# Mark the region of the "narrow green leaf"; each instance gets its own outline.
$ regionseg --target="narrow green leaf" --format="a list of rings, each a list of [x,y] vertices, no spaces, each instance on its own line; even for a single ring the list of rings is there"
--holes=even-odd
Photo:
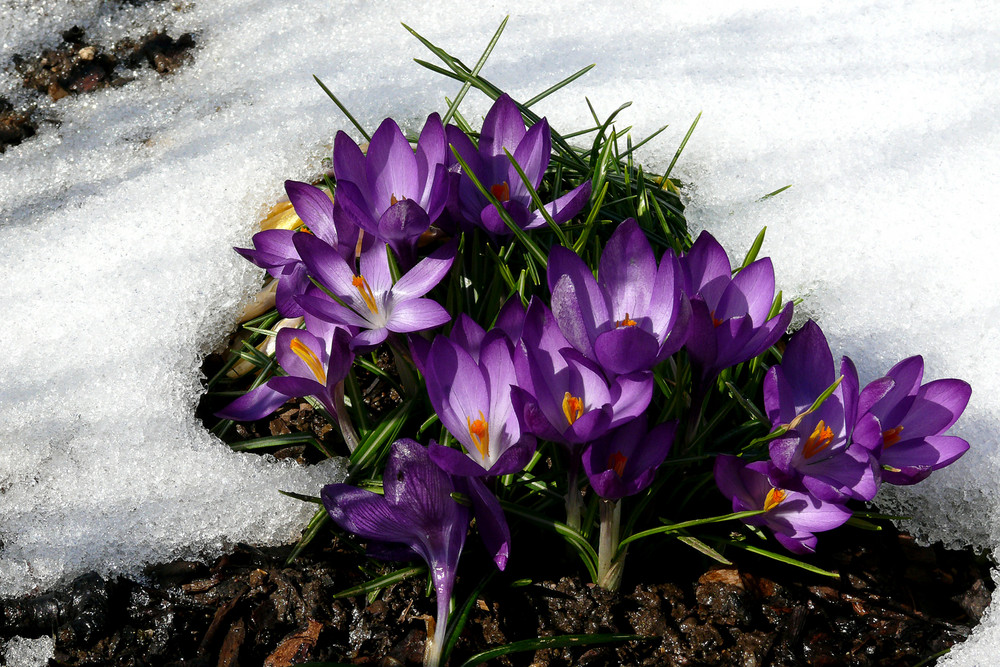
[[[314,79],[323,90],[338,107],[341,111],[355,127],[365,139],[370,143],[371,137],[361,125],[333,93],[316,75],[312,75]]]
[[[740,268],[744,268],[755,261],[762,246],[767,228],[764,226],[758,234],[747,253]]]
[[[686,146],[688,141],[692,135],[701,117],[702,112],[699,112],[690,127],[662,177],[661,182],[665,182],[667,181],[672,170],[681,154]]]
[[[473,69],[471,73],[473,77],[477,76],[484,65],[500,37],[509,19],[509,14],[503,20]],[[471,86],[471,82],[466,80],[455,99],[450,105],[448,110],[442,120],[443,125],[447,125],[454,115],[467,92]]]
[[[839,573],[826,570],[788,556],[740,542],[729,540],[720,540],[720,542],[755,554],[794,566],[807,571],[824,576],[834,578],[840,578]]]
[[[676,538],[681,542],[687,545],[718,562],[725,565],[732,565],[732,562],[727,559],[714,549],[703,542],[692,536],[681,535]]]
[[[403,425],[409,418],[414,402],[412,398],[408,398],[387,415],[368,435],[350,455],[350,477],[354,477],[358,473],[371,467],[377,462],[388,449],[389,445],[396,439]]]
[[[374,579],[354,587],[335,593],[332,597],[336,599],[365,594],[375,591],[390,585],[424,573],[427,571],[426,565],[420,564],[400,569],[383,576]]]
[[[285,446],[297,444],[311,444],[316,445],[316,438],[310,433],[291,433],[287,434],[261,437],[239,442],[231,443],[230,446],[234,451],[250,451],[263,448],[272,447]]]
[[[591,64],[579,70],[573,74],[526,101],[523,106],[527,108],[532,106],[546,97],[556,92],[571,83],[585,74],[595,67],[595,64]]]
[[[757,510],[753,511],[744,511],[731,514],[681,522],[650,529],[636,533],[622,540],[619,544],[619,549],[632,542],[649,536],[666,533],[674,532],[695,526],[742,519],[762,514],[765,510]]]
[[[319,509],[313,516],[299,540],[286,560],[286,564],[291,564],[316,536],[329,520],[329,515],[325,508]]]
[[[793,185],[789,184],[763,196],[757,200],[758,202],[766,200],[770,198],[779,194],[792,187]]]
[[[559,225],[555,222],[550,213],[546,210],[542,201],[536,190],[521,167],[510,152],[505,148],[503,149],[529,193],[535,206],[542,215],[550,229],[555,233],[559,240],[561,245],[567,248],[571,246]]]
[[[492,569],[486,576],[482,577],[474,589],[467,597],[461,608],[457,612],[453,612],[449,621],[445,644],[442,651],[441,663],[445,665],[460,637],[461,633],[480,594],[485,587],[493,578],[498,570]]]
[[[318,504],[322,504],[321,498],[317,496],[312,496],[278,489],[278,492],[283,495],[305,502]]]

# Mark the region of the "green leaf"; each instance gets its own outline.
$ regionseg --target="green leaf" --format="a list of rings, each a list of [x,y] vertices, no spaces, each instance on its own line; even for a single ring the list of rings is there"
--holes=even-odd
[[[695,537],[685,535],[681,535],[676,538],[681,542],[693,548],[703,554],[724,565],[732,565],[732,562],[727,559],[717,551]]]
[[[629,641],[644,641],[652,638],[639,635],[617,634],[585,634],[583,635],[565,635],[516,641],[509,644],[479,653],[466,660],[460,667],[473,667],[483,664],[488,660],[518,652],[535,651],[544,649],[605,644]]]
[[[679,157],[686,146],[688,141],[692,135],[701,117],[702,112],[699,112],[690,127],[662,177],[661,182],[666,182],[668,179],[671,172]]]
[[[529,193],[536,207],[542,215],[550,229],[554,232],[559,239],[560,243],[565,247],[571,247],[563,231],[554,220],[549,212],[544,208],[544,204],[534,187],[521,167],[510,152],[504,147],[504,151]]]
[[[839,573],[826,570],[785,555],[772,552],[768,550],[757,547],[740,542],[729,540],[718,540],[722,543],[768,558],[797,567],[804,570],[823,576],[834,578],[840,578]]]
[[[325,85],[315,74],[313,77],[316,82],[338,107],[341,111],[355,127],[369,144],[372,138],[354,117],[332,92]]]
[[[751,247],[748,251],[740,268],[745,268],[754,261],[755,261],[762,246],[767,228],[764,226],[756,237]]]
[[[346,589],[331,596],[336,599],[365,594],[375,591],[390,585],[424,573],[427,571],[426,565],[420,564],[400,569],[383,576],[373,579],[357,586]]]
[[[792,187],[793,185],[789,184],[763,196],[757,200],[758,202],[766,200],[770,198],[779,194]]]
[[[503,20],[489,43],[471,72],[471,76],[474,77],[478,75],[499,39],[509,19],[509,14]],[[450,105],[448,110],[442,119],[442,124],[447,125],[457,111],[461,102],[471,86],[471,81],[466,81],[460,90],[455,99]]]
[[[500,504],[506,512],[520,516],[540,525],[551,529],[563,537],[577,552],[587,569],[592,581],[596,579],[597,553],[580,532],[563,523],[555,521],[516,504],[501,500]]]
[[[395,441],[403,425],[408,419],[414,405],[414,399],[408,398],[387,415],[363,440],[350,456],[350,478],[354,478],[357,474],[374,466],[383,456],[387,451],[390,444]]]
[[[742,519],[762,514],[765,510],[752,510],[701,519],[696,519],[667,525],[642,531],[634,534],[622,540],[619,544],[619,549],[632,542],[649,536],[666,533],[675,532],[695,526]]]
[[[454,647],[460,638],[461,633],[480,594],[484,588],[495,575],[497,570],[491,569],[487,575],[481,578],[479,582],[466,599],[460,610],[454,612],[451,616],[442,653],[441,663],[446,664]]]
[[[546,97],[556,92],[571,83],[585,74],[595,67],[595,63],[584,67],[573,74],[526,101],[523,106],[527,108],[532,106]]]
[[[286,564],[291,564],[320,531],[330,519],[325,507],[318,509],[313,516],[299,540],[286,560]]]

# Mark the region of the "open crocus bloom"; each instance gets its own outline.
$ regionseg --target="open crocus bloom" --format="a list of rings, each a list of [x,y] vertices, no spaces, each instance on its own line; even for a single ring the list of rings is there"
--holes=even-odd
[[[301,234],[294,241],[309,272],[346,305],[320,297],[307,295],[299,297],[299,302],[307,312],[328,321],[361,329],[351,342],[352,349],[371,349],[384,342],[390,332],[406,333],[433,328],[450,321],[451,317],[441,305],[431,299],[421,298],[439,282],[451,267],[455,254],[455,241],[437,249],[393,283],[385,245],[377,244],[362,253],[358,273],[329,245],[311,235]]]
[[[770,479],[771,466],[766,460],[745,464],[737,457],[729,455],[719,455],[715,461],[714,473],[717,486],[724,495],[731,499],[733,512],[765,510],[763,514],[743,519],[749,525],[768,527],[782,545],[794,553],[802,554],[814,552],[818,541],[814,533],[834,529],[844,524],[853,513],[842,504],[820,500],[810,494],[775,486]]]
[[[492,331],[482,341],[477,362],[469,352],[444,336],[437,336],[419,365],[424,373],[429,398],[442,423],[463,446],[467,454],[442,446],[431,447],[431,457],[443,468],[453,474],[473,477],[502,475],[520,471],[530,459],[535,449],[535,437],[522,432],[520,421],[510,398],[511,387],[515,382],[512,345],[502,332]]]
[[[426,653],[425,665],[438,665],[444,641],[456,570],[470,521],[470,510],[451,496],[458,490],[452,477],[432,462],[426,448],[413,440],[403,439],[393,444],[383,476],[384,496],[346,484],[326,485],[321,494],[324,505],[333,521],[343,529],[377,543],[368,547],[373,556],[396,560],[418,555],[427,563],[435,588],[437,600],[437,616],[434,637],[428,637],[429,648]]]
[[[279,364],[288,375],[271,377],[266,383],[247,393],[216,414],[219,418],[240,421],[254,421],[270,414],[292,397],[316,397],[331,414],[339,413],[338,399],[335,394],[336,386],[347,376],[355,358],[349,349],[350,334],[345,328],[328,326],[317,335],[307,330],[284,328],[278,331],[276,338],[275,355]]]
[[[437,113],[428,117],[417,144],[416,153],[393,120],[385,119],[373,135],[366,154],[343,132],[338,132],[334,146],[334,169],[337,180],[337,203],[344,215],[360,228],[391,247],[405,268],[413,265],[418,237],[441,215],[448,197],[449,179],[445,164],[448,153],[444,129]]]
[[[518,226],[522,229],[533,229],[547,224],[541,211],[531,211],[533,203],[529,192],[505,152],[509,151],[537,191],[551,158],[551,137],[548,123],[544,118],[528,130],[517,106],[507,94],[503,94],[496,101],[484,120],[477,149],[470,138],[457,127],[449,125],[446,130],[448,140],[484,187],[489,190]],[[481,226],[494,236],[508,236],[512,234],[496,209],[467,175],[458,178],[457,209],[456,216],[466,225]],[[591,183],[586,181],[544,207],[556,223],[566,222],[581,210],[590,197]]]
[[[620,375],[609,383],[600,367],[572,347],[559,330],[551,313],[539,299],[533,297],[525,314],[520,344],[514,359],[518,386],[511,392],[516,404],[521,404],[526,428],[539,437],[568,445],[571,449],[595,439],[644,412],[652,396],[653,380],[651,372],[643,371]]]
[[[955,461],[969,449],[969,443],[960,437],[944,435],[963,412],[971,396],[971,386],[959,379],[940,379],[921,385],[923,370],[923,358],[914,356],[897,363],[886,376],[894,381],[892,388],[872,406],[870,413],[878,419],[881,438],[881,448],[878,456],[884,482],[900,485],[914,484],[926,478],[930,473]],[[865,388],[865,393],[869,393],[875,382]]]
[[[779,483],[790,488],[801,487],[824,501],[846,502],[848,498],[871,500],[878,491],[877,463],[868,448],[854,441],[859,395],[859,383],[853,363],[847,358],[843,358],[840,369],[842,380],[832,394],[814,412],[803,415],[821,394],[837,381],[832,354],[820,327],[810,321],[791,338],[780,365],[770,368],[764,382],[764,399],[768,418],[774,426],[796,423],[795,428],[770,443],[770,455],[778,474]]]
[[[676,422],[661,423],[647,433],[647,419],[645,414],[596,440],[584,451],[582,459],[584,470],[594,491],[602,498],[613,500],[638,493],[651,485],[657,470],[669,452],[676,428]]]
[[[300,233],[293,229],[269,229],[253,235],[254,249],[233,248],[242,256],[258,266],[267,270],[270,275],[278,280],[275,305],[284,317],[301,317],[304,311],[295,300],[295,296],[302,293],[309,284],[305,268],[293,242],[294,235]],[[328,243],[346,257],[353,254],[358,235],[357,230],[353,225],[334,224],[334,205],[326,191],[306,183],[288,180],[285,184],[285,189],[295,213],[309,232]]]
[[[691,300],[691,323],[686,345],[692,361],[699,370],[699,381],[703,384],[715,377],[720,371],[759,355],[778,340],[787,328],[792,316],[792,304],[788,303],[777,316],[767,319],[776,293],[773,268],[769,258],[760,259],[743,268],[734,276],[726,251],[708,232],[702,232],[689,251],[680,258],[685,292]]]
[[[610,376],[650,369],[677,351],[685,342],[690,314],[689,302],[682,296],[679,263],[671,250],[665,253],[658,267],[649,241],[634,219],[629,218],[618,227],[609,240],[601,256],[597,281],[582,259],[569,249],[559,246],[551,248],[548,265],[548,282],[552,294],[551,307],[560,329],[572,345],[590,359],[598,362]]]

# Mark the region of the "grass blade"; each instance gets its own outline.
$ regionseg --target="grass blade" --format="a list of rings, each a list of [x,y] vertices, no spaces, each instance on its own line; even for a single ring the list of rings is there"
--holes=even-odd
[[[702,112],[699,112],[690,127],[662,177],[661,182],[666,182],[671,172],[688,141],[692,135],[701,117]]]
[[[338,107],[341,111],[355,127],[365,139],[370,143],[371,137],[362,126],[347,109],[333,93],[316,75],[312,75],[314,79],[323,90]]]
[[[459,666],[462,667],[473,667],[483,664],[488,660],[518,652],[533,651],[551,648],[561,648],[631,641],[643,641],[650,638],[639,635],[617,634],[593,634],[589,635],[566,635],[554,637],[547,637],[516,641],[509,644],[482,652],[471,657]]]

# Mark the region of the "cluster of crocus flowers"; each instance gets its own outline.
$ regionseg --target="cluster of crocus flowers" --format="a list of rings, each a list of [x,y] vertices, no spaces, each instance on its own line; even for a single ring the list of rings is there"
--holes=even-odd
[[[815,533],[839,527],[852,516],[848,500],[872,501],[881,483],[912,484],[958,459],[970,447],[964,439],[944,434],[964,411],[972,392],[967,382],[946,378],[922,385],[923,362],[919,356],[906,359],[861,390],[855,365],[845,356],[836,375],[832,354],[820,327],[810,320],[790,339],[780,364],[769,369],[764,386],[764,403],[776,437],[769,441],[769,460],[747,463],[729,454],[717,457],[715,479],[721,491],[732,500],[734,511],[763,510],[763,514],[746,519],[748,523],[770,527],[778,541],[795,553],[814,552],[817,541]]]
[[[344,394],[356,358],[385,345],[392,349],[407,404],[431,405],[442,432],[425,444],[403,437],[383,452],[382,495],[344,483],[324,487],[321,500],[337,526],[367,540],[371,555],[382,558],[420,557],[427,562],[437,596],[437,627],[428,639],[425,665],[439,663],[457,562],[472,524],[501,571],[515,552],[500,491],[543,457],[564,465],[566,518],[559,530],[585,540],[581,525],[587,493],[599,509],[600,531],[594,578],[602,587],[618,587],[626,550],[618,545],[623,500],[651,490],[677,439],[688,446],[719,373],[763,354],[785,334],[793,309],[775,297],[774,270],[767,258],[734,269],[723,247],[705,231],[686,253],[654,252],[647,229],[635,219],[591,223],[605,241],[580,255],[559,227],[554,235],[567,244],[549,247],[535,292],[517,288],[476,310],[487,322],[451,310],[445,289],[479,290],[458,268],[489,254],[472,247],[478,238],[497,257],[512,237],[572,220],[591,201],[589,178],[546,204],[538,197],[551,160],[552,138],[544,118],[527,128],[517,103],[501,94],[487,115],[477,139],[431,114],[413,145],[392,119],[382,122],[365,152],[342,131],[336,136],[333,158],[335,192],[289,180],[285,190],[299,222],[257,233],[253,248],[237,250],[276,279],[278,312],[305,325],[277,330],[274,341],[279,372],[216,414],[223,418],[246,421],[264,418],[291,397],[313,397],[335,420],[351,453],[360,447]],[[958,458],[969,444],[946,434],[970,398],[967,384],[952,379],[923,384],[920,357],[905,360],[862,390],[850,359],[836,368],[822,332],[810,322],[789,341],[781,363],[770,368],[764,380],[764,410],[774,429],[765,462],[720,455],[715,464],[716,481],[737,512],[756,511],[746,522],[769,527],[784,546],[798,552],[813,550],[817,533],[841,525],[851,516],[847,501],[873,499],[881,481],[910,484]],[[652,403],[659,393],[678,397],[672,410]],[[678,426],[684,408],[693,416],[686,431]]]

